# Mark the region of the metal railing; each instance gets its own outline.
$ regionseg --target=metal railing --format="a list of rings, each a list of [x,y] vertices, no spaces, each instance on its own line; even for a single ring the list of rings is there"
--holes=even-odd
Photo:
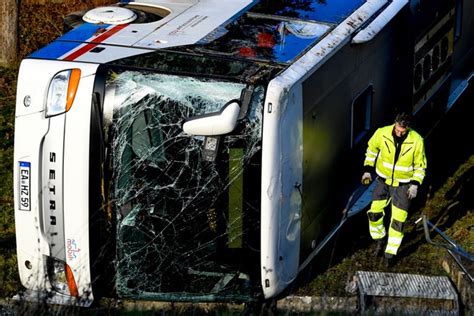
[[[456,243],[451,239],[442,231],[427,219],[426,215],[424,215],[414,223],[417,224],[421,221],[423,221],[423,225],[425,237],[426,241],[431,244],[435,246],[445,248],[447,251],[469,279],[472,282],[474,282],[474,277],[463,264],[460,257],[464,258],[471,262],[474,262],[474,256],[465,250]],[[431,229],[440,235],[447,243],[442,243],[434,242],[430,236],[430,229]]]

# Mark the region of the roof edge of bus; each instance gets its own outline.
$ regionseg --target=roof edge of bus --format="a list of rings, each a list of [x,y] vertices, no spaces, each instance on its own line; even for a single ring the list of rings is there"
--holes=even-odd
[[[356,10],[306,53],[293,63],[278,76],[274,80],[273,84],[289,87],[295,83],[310,76],[326,62],[332,56],[341,48],[351,40],[352,35],[356,34],[373,16],[379,13],[382,8],[388,4],[388,0],[368,0]]]
[[[143,1],[137,2],[126,2],[130,4],[153,6],[164,8],[172,12],[159,20],[148,23],[102,24],[83,23],[44,47],[31,54],[28,58],[104,63],[119,59],[143,54],[161,49],[195,44],[209,36],[218,28],[223,27],[237,19],[255,5],[259,1],[253,0],[235,0],[231,2],[225,2],[216,0],[196,1],[183,1],[177,4],[169,0]]]

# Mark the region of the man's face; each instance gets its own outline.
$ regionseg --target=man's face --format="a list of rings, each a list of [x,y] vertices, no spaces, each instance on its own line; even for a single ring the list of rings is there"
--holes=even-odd
[[[407,134],[408,130],[408,128],[400,126],[399,123],[395,123],[394,130],[394,134],[398,137],[402,137]]]

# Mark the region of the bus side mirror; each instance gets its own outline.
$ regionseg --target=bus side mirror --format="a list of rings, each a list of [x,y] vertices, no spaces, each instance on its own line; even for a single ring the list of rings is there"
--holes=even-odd
[[[227,134],[233,131],[237,123],[240,111],[240,102],[237,100],[231,100],[218,112],[197,116],[186,119],[183,125],[183,130],[186,134],[204,136],[213,136]]]

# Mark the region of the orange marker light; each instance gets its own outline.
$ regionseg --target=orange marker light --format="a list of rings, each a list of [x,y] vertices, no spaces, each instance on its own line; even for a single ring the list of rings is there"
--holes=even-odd
[[[66,277],[70,294],[71,296],[78,297],[79,295],[76,283],[71,268],[66,264],[65,263],[66,273]]]
[[[67,94],[66,107],[66,113],[70,109],[73,103],[78,87],[81,75],[81,70],[79,69],[72,69],[70,75]]]

